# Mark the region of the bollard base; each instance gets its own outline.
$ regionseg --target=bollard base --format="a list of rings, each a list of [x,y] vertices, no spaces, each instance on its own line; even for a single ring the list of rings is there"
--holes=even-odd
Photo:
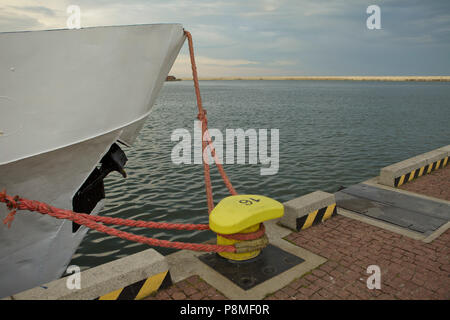
[[[225,277],[244,290],[248,290],[261,283],[274,277],[291,268],[305,261],[304,260],[281,249],[269,244],[266,248],[262,249],[260,254],[256,257],[245,261],[235,261],[226,259],[215,253],[210,253],[204,254],[198,257],[201,261]]]

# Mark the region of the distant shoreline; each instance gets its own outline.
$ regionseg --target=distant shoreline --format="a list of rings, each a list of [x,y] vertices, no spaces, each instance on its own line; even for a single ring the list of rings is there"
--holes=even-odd
[[[333,80],[356,81],[427,81],[425,82],[435,81],[450,82],[450,76],[263,76],[261,77],[211,77],[199,78],[200,81],[223,80]],[[192,80],[192,78],[180,78],[183,80]]]

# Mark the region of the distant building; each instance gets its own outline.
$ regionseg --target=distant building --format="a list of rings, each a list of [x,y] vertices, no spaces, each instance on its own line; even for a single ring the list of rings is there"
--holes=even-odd
[[[181,79],[177,79],[175,76],[169,75],[168,77],[167,75],[166,81],[181,81]]]

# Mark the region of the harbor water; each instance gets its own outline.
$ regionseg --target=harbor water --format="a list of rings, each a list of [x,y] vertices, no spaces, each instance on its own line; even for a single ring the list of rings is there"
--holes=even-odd
[[[318,190],[334,192],[341,186],[348,186],[378,175],[380,168],[448,144],[450,140],[450,82],[318,81],[201,81],[200,85],[204,106],[207,111],[209,128],[218,128],[225,134],[225,129],[279,129],[279,168],[276,175],[260,175],[261,164],[229,164],[224,166],[228,175],[238,193],[266,195],[282,202]],[[105,178],[106,204],[100,215],[130,219],[188,223],[208,223],[208,218],[202,164],[173,164],[171,158],[172,149],[178,143],[170,140],[173,130],[183,128],[192,133],[197,112],[192,81],[166,82],[146,123],[132,148],[122,147],[128,158],[126,169],[128,176],[125,180],[116,172]],[[83,269],[89,268],[150,248],[146,245],[131,242],[90,230],[71,261]],[[118,227],[122,230],[160,239],[189,242],[202,242],[215,236],[211,231],[173,231]],[[215,202],[229,194],[214,166],[212,166],[212,178]],[[171,253],[172,249],[154,248],[164,255]]]

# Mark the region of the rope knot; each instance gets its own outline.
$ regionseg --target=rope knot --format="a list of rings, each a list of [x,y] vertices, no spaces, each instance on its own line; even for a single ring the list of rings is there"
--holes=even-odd
[[[197,116],[198,120],[203,121],[207,121],[206,115],[207,113],[208,112],[204,109],[200,111]]]
[[[19,204],[20,197],[17,195],[13,197],[9,196],[6,194],[6,190],[3,190],[0,194],[0,202],[5,202],[5,203],[7,207],[10,211],[3,221],[4,224],[8,226],[9,229],[16,213],[17,213],[16,209],[18,208]]]
[[[6,206],[11,210],[18,208],[18,203],[19,199],[20,199],[18,195],[17,195],[13,197],[7,196],[5,198]]]

